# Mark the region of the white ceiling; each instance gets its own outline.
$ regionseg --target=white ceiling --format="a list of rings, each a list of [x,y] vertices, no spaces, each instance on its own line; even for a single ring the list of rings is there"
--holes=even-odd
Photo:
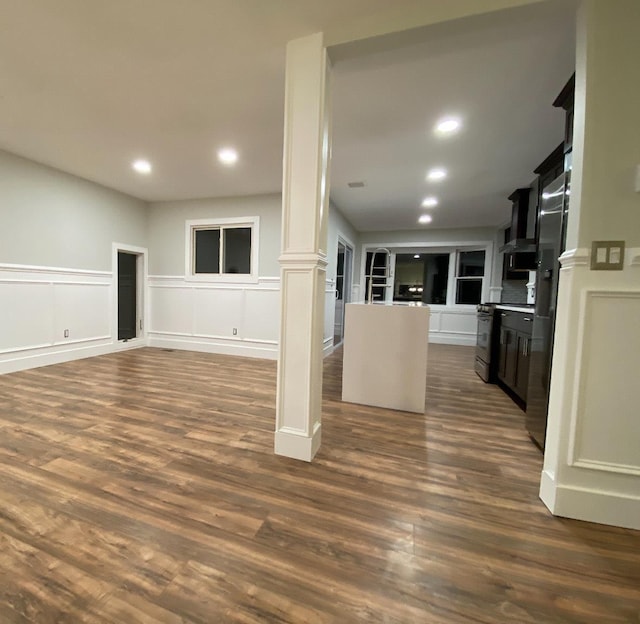
[[[569,3],[548,3],[452,22],[414,33],[410,44],[399,47],[395,36],[394,47],[336,62],[334,72],[332,199],[358,230],[381,230],[499,225],[509,218],[511,208],[507,198],[515,188],[528,185],[534,178],[533,169],[563,140],[564,111],[552,107],[552,103],[575,69],[575,7]],[[464,128],[458,135],[444,139],[432,133],[437,119],[454,114],[463,118]],[[449,177],[440,183],[426,183],[426,171],[435,166],[447,167]],[[435,194],[441,203],[431,211],[421,209],[422,198]],[[432,225],[418,226],[417,217],[424,212],[433,215]],[[348,188],[348,182],[363,181],[365,188]]]
[[[0,148],[150,201],[277,192],[281,189],[285,43],[296,37],[341,26],[381,11],[416,6],[413,0],[112,0],[0,0]],[[332,169],[332,198],[360,230],[415,228],[420,200],[428,191],[423,175],[430,164],[447,164],[452,176],[437,189],[442,201],[434,213],[433,227],[494,224],[504,219],[507,193],[532,179],[531,169],[561,140],[562,116],[549,105],[573,69],[573,13],[556,0],[551,3],[457,22],[413,33],[412,44],[390,50],[388,41],[372,55],[362,56],[363,47],[336,52],[334,161]],[[465,131],[448,143],[436,142],[428,129],[439,115],[453,111],[465,116]],[[233,144],[240,152],[240,163],[234,168],[222,168],[214,159],[217,147]],[[130,169],[131,161],[141,156],[153,161],[154,173],[144,178]],[[364,189],[349,190],[345,184],[358,179],[367,183]]]

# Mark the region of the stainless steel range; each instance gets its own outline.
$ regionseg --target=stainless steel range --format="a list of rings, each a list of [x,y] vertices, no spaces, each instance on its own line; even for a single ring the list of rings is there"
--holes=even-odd
[[[478,318],[477,343],[476,348],[475,371],[486,383],[492,381],[493,374],[491,365],[492,353],[492,333],[494,321],[494,304],[481,304],[477,306]]]

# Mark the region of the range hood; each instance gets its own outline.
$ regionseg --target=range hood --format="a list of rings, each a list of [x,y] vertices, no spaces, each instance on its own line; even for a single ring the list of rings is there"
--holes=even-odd
[[[512,203],[512,214],[511,225],[507,232],[508,235],[504,245],[498,251],[508,253],[536,253],[536,243],[535,238],[527,238],[527,227],[529,215],[529,209],[530,197],[532,189],[529,187],[516,189],[508,198]]]
[[[499,248],[499,251],[505,253],[536,253],[536,239],[512,239]]]

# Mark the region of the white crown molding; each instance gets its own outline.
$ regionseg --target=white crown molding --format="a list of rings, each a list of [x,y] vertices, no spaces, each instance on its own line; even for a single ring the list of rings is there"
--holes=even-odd
[[[590,251],[585,248],[575,248],[577,249],[566,250],[559,258],[560,263],[562,268],[569,268],[577,266],[588,266],[590,258]]]

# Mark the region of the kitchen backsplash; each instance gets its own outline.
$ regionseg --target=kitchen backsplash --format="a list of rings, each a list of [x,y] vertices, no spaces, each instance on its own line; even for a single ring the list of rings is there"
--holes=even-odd
[[[502,283],[502,288],[501,303],[512,303],[527,304],[527,294],[526,281],[522,280],[515,281],[505,280]]]

